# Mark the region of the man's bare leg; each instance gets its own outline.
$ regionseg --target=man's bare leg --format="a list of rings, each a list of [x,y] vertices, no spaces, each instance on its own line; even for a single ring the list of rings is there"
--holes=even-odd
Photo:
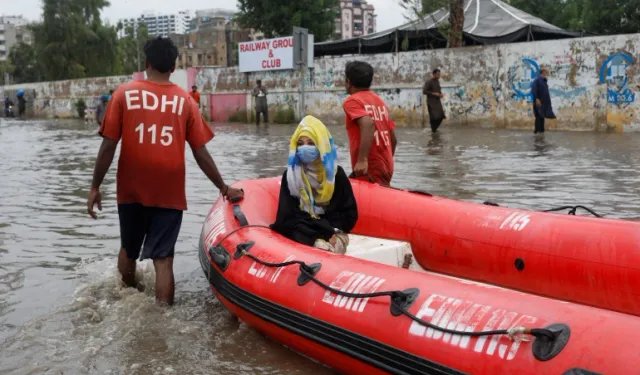
[[[175,287],[173,269],[173,257],[166,257],[168,258],[153,259],[156,276],[156,302],[162,304],[173,305],[174,301],[174,289]]]
[[[128,257],[125,249],[121,247],[118,259],[118,269],[122,276],[122,281],[129,287],[136,287],[135,273],[136,269],[136,260]]]

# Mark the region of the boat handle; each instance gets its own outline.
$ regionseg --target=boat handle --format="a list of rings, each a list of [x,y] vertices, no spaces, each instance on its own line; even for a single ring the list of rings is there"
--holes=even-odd
[[[239,222],[241,227],[243,227],[249,225],[248,221],[246,217],[242,211],[239,204],[234,204],[232,210],[233,208],[233,213],[235,218]]]

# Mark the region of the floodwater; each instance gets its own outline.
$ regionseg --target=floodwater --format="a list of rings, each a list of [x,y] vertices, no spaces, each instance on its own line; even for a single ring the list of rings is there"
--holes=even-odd
[[[187,193],[189,204],[176,252],[176,305],[170,309],[156,307],[151,289],[144,293],[121,287],[115,268],[119,239],[115,194],[115,162],[104,183],[105,205],[98,221],[91,220],[86,213],[86,198],[100,140],[93,125],[60,121],[0,121],[0,374],[331,374],[330,370],[274,343],[232,318],[214,297],[202,273],[196,254],[201,223],[218,194],[187,153]],[[541,210],[570,204],[582,204],[610,217],[633,219],[640,217],[640,179],[636,167],[640,162],[640,134],[568,133],[548,133],[541,139],[528,132],[449,127],[445,124],[439,136],[422,129],[398,129],[398,147],[394,185],[403,188],[415,188],[451,198]],[[227,182],[282,174],[286,163],[291,126],[262,127],[234,125],[216,126],[217,137],[208,145]],[[331,128],[339,148],[341,165],[349,166],[345,131],[337,125]],[[152,287],[154,275],[150,263],[139,265],[139,274]]]

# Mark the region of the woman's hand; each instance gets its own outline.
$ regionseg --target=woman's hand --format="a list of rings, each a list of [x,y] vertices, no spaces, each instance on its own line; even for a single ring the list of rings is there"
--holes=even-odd
[[[329,243],[332,245],[336,245],[336,244],[338,240],[337,234],[336,236],[335,234],[329,239]]]

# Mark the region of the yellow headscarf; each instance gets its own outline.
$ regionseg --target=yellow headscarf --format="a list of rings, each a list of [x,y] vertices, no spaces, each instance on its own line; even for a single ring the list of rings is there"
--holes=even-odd
[[[324,208],[330,201],[334,193],[335,177],[337,170],[337,150],[330,132],[322,122],[313,116],[306,116],[301,122],[291,138],[287,177],[288,184],[291,195],[300,199],[300,208],[315,218],[324,213]],[[320,158],[312,163],[303,164],[297,155],[298,141],[303,136],[310,138],[316,146],[320,154]]]

